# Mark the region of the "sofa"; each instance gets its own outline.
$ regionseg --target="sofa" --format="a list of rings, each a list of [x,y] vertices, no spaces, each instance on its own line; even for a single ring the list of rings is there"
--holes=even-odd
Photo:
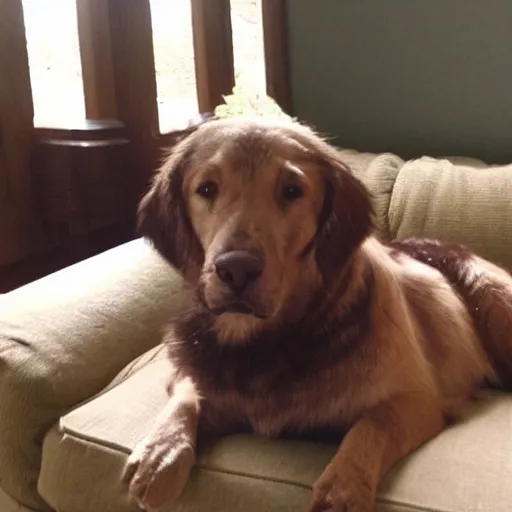
[[[160,337],[167,318],[180,299],[180,279],[144,240],[138,239],[72,266],[0,297],[0,511],[129,512],[138,510],[120,483],[120,474],[128,454],[143,437],[166,400],[167,359]],[[416,234],[465,243],[485,257],[512,269],[512,166],[490,166],[475,159],[425,157],[406,161],[391,153],[373,154],[341,149],[342,156],[372,192],[377,233],[384,241]],[[497,390],[484,392],[463,419],[395,466],[380,488],[377,510],[388,512],[510,512],[512,508],[512,395]],[[191,479],[178,503],[162,508],[162,512],[222,511],[267,512],[307,510],[312,485],[337,448],[332,443],[297,439],[270,440],[249,435],[236,435],[223,438],[201,450]]]

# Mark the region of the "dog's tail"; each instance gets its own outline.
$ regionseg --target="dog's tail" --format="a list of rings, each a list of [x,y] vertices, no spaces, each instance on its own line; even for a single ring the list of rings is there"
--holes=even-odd
[[[499,378],[499,384],[508,390],[512,390],[512,276],[502,269],[480,258],[475,257],[467,262],[466,281],[463,286],[457,286],[457,291],[466,304],[471,315],[481,342],[488,355]]]
[[[496,265],[476,256],[470,249],[462,245],[444,244],[437,241],[417,238],[409,238],[392,243],[392,247],[440,271],[450,283],[464,302],[471,316],[483,347],[487,354],[499,379],[499,386],[512,391],[512,275]]]

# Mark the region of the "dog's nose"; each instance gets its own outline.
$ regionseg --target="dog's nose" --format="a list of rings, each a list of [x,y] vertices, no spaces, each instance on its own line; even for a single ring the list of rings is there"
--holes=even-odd
[[[258,279],[262,273],[263,269],[263,263],[260,257],[251,252],[244,250],[234,250],[222,254],[217,257],[214,262],[216,271],[221,281],[235,291],[241,291],[250,283]]]

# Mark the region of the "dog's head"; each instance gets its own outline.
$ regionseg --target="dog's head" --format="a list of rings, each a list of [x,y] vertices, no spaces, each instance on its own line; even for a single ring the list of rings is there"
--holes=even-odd
[[[219,320],[220,324],[236,322],[239,327],[255,328],[260,322],[273,321],[286,310],[304,307],[318,288],[334,280],[372,228],[372,212],[368,192],[339,159],[338,152],[307,127],[291,121],[273,122],[240,118],[207,122],[175,147],[155,178],[139,209],[139,232],[150,239],[161,254],[193,285],[200,300]]]

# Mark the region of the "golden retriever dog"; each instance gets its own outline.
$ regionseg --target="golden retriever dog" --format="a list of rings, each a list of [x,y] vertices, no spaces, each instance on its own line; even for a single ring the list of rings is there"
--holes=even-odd
[[[310,511],[372,512],[379,484],[395,463],[437,435],[462,412],[483,385],[504,386],[512,378],[512,277],[503,269],[475,255],[465,247],[412,238],[385,245],[373,233],[371,196],[341,160],[338,151],[308,127],[293,121],[239,118],[206,122],[174,147],[139,206],[139,232],[150,240],[159,252],[183,277],[182,309],[171,322],[165,337],[172,363],[168,403],[147,437],[130,455],[123,477],[131,493],[143,507],[152,508],[180,496],[193,465],[197,440],[206,432],[221,435],[243,431],[273,437],[288,433],[305,434],[317,431],[346,433],[335,456],[314,484]]]

